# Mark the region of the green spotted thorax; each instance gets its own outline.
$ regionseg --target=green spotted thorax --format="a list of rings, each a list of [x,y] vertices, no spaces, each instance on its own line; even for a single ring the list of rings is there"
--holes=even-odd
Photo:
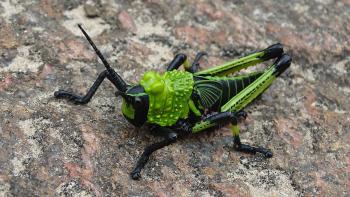
[[[161,126],[169,126],[175,124],[179,118],[187,118],[189,110],[188,102],[192,93],[194,83],[192,74],[188,72],[174,70],[166,72],[162,75],[159,74],[153,71],[149,71],[145,73],[142,79],[140,84],[144,87],[145,91],[149,96],[150,101],[149,106],[147,117],[149,123],[153,123],[157,124]]]

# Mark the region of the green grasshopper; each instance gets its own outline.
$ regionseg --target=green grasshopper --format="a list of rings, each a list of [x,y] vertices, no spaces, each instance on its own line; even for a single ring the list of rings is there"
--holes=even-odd
[[[254,147],[240,142],[238,121],[248,115],[242,109],[266,90],[274,80],[291,65],[291,57],[283,52],[283,46],[279,43],[272,45],[265,49],[242,58],[202,71],[197,71],[199,67],[199,60],[207,53],[201,52],[197,54],[192,64],[190,64],[185,54],[177,54],[169,64],[165,73],[161,74],[154,71],[149,71],[144,74],[139,84],[131,85],[125,82],[111,67],[82,27],[78,25],[88,41],[106,68],[98,77],[85,96],[80,96],[64,90],[59,90],[54,93],[55,98],[64,98],[72,101],[77,104],[85,104],[89,102],[99,86],[105,78],[111,81],[118,90],[115,95],[123,97],[122,113],[129,122],[138,128],[146,123],[159,134],[164,136],[164,140],[146,147],[131,174],[132,179],[139,179],[142,170],[153,152],[177,141],[178,137],[184,137],[191,133],[197,133],[211,128],[215,128],[230,121],[235,150],[251,154],[260,153],[267,158],[272,157],[272,151],[262,147]],[[240,70],[276,57],[275,62],[263,71],[235,76],[230,75]],[[182,65],[185,67],[185,71],[176,70]]]

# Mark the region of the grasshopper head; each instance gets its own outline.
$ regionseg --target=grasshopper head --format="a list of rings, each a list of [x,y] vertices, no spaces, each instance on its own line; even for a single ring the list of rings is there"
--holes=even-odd
[[[136,126],[140,126],[146,122],[149,105],[149,98],[144,89],[141,85],[132,86],[130,87],[117,73],[109,64],[102,54],[93,42],[90,37],[82,27],[81,25],[77,25],[81,30],[88,41],[95,51],[98,56],[101,60],[105,66],[108,73],[109,80],[115,85],[118,90],[117,94],[123,96],[122,112],[123,114],[129,122]]]
[[[137,127],[141,126],[145,123],[147,119],[147,115],[149,107],[149,98],[143,87],[141,85],[137,85],[129,88],[125,93],[120,93],[123,98],[122,108],[122,112],[125,118],[132,124]]]

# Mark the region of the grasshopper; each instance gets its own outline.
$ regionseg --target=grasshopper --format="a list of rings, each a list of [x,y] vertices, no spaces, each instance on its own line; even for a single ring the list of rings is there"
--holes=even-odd
[[[235,150],[250,154],[261,153],[268,159],[273,155],[270,150],[262,147],[256,147],[242,143],[239,136],[240,130],[238,124],[238,120],[246,118],[247,114],[243,111],[245,107],[266,90],[276,78],[290,66],[292,60],[290,56],[284,53],[282,44],[278,43],[260,51],[206,70],[199,71],[199,60],[207,53],[199,52],[191,65],[184,53],[177,54],[167,67],[167,71],[162,74],[155,71],[148,71],[143,75],[139,84],[132,85],[125,82],[110,65],[82,27],[78,25],[80,29],[106,68],[98,77],[85,96],[81,96],[64,90],[54,92],[54,97],[67,99],[77,104],[85,104],[89,102],[104,79],[108,79],[117,89],[116,95],[121,96],[123,100],[121,109],[124,116],[130,123],[137,127],[148,124],[160,135],[164,136],[164,140],[147,146],[138,160],[131,174],[131,178],[136,180],[141,177],[141,172],[153,152],[176,142],[178,138],[187,136],[192,133],[197,133],[211,128],[215,128],[226,123],[230,122]],[[276,59],[273,64],[263,71],[233,76],[232,74],[246,68],[271,59]],[[183,64],[185,71],[177,70]]]

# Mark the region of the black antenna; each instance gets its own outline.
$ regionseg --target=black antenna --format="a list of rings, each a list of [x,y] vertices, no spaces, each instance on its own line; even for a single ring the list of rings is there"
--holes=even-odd
[[[109,64],[106,60],[102,54],[91,39],[90,37],[82,27],[81,24],[78,24],[78,26],[88,41],[95,51],[98,56],[101,60],[109,72],[110,69],[112,69]]]
[[[95,51],[96,53],[103,63],[110,75],[110,80],[121,92],[125,92],[127,89],[127,85],[123,80],[114,70],[109,64],[102,54],[96,46],[90,37],[82,27],[81,24],[78,24],[78,26],[88,41]]]

